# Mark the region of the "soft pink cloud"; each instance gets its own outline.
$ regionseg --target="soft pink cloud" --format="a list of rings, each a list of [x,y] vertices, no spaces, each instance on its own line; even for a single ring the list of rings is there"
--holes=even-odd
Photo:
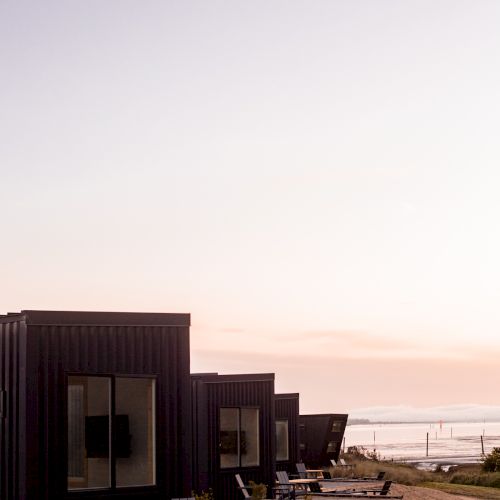
[[[491,376],[497,373],[496,354],[464,360],[442,358],[438,359],[399,359],[395,358],[354,360],[342,358],[337,352],[328,357],[305,355],[290,355],[252,352],[202,350],[194,349],[192,356],[192,370],[197,371],[218,371],[222,373],[276,372],[276,387],[279,392],[301,392],[301,412],[312,412],[350,411],[355,408],[371,406],[407,404],[415,406],[444,405],[468,402],[490,405],[496,402],[496,390],[500,376]]]

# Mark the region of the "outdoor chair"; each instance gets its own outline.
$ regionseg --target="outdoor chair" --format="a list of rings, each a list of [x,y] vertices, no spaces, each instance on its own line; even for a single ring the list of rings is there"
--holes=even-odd
[[[343,458],[341,458],[339,459],[340,465],[341,467],[353,469],[356,466],[353,464],[347,464]]]
[[[303,479],[307,478],[307,471],[304,463],[296,463],[296,467],[299,477],[299,478]]]
[[[337,494],[322,494],[314,493],[314,496],[327,496],[337,498],[346,498],[355,499],[366,498],[371,499],[378,498],[380,495],[372,495],[368,493],[358,492],[341,492]],[[387,494],[382,496],[385,499],[403,499],[405,495],[391,495]]]
[[[248,491],[248,489],[251,489],[251,486],[247,485],[244,484],[240,474],[235,474],[235,478],[237,482],[238,486],[238,487],[242,493],[244,498],[247,499],[251,498],[251,494]],[[276,500],[274,499],[264,499],[267,500]]]
[[[384,485],[380,488],[375,488],[359,490],[352,490],[354,489],[346,490],[338,490],[335,492],[329,493],[328,496],[341,496],[348,495],[349,497],[353,497],[378,496],[382,496],[385,498],[403,498],[403,495],[389,495],[390,488],[392,484],[392,481],[385,481]],[[327,496],[323,495],[319,494],[322,496]]]
[[[383,496],[387,496],[389,492],[392,482],[391,480],[386,480],[388,481],[385,481],[382,487],[383,488],[376,488],[361,490],[365,493],[371,493]]]
[[[334,467],[338,467],[348,469],[352,469],[355,467],[354,464],[347,464],[343,458],[340,458],[337,462],[333,459],[330,460],[332,466]]]
[[[378,496],[383,496],[386,498],[402,498],[402,496],[398,495],[397,496],[389,495],[389,492],[392,482],[387,480],[381,488],[374,488],[358,490],[359,489],[343,489],[323,490],[318,482],[313,482],[309,484],[310,492],[313,496],[330,497],[346,497],[350,498],[355,497]]]
[[[300,496],[304,496],[308,493],[307,489],[304,485],[296,484],[291,483],[287,471],[276,471],[277,480],[278,484],[277,483],[276,489],[277,493],[283,495],[288,495],[288,497],[294,499]]]
[[[308,471],[304,463],[300,462],[301,463],[296,463],[296,467],[298,474],[298,478],[302,479],[306,479],[309,477],[308,474],[313,473],[321,473],[323,476],[324,472],[323,471],[319,472],[319,468],[316,472],[316,470],[312,471]],[[316,479],[322,480],[322,476],[320,476]]]
[[[382,481],[385,476],[385,471],[381,471],[375,476],[353,477],[354,478],[344,477],[335,477],[334,479],[328,471],[323,471],[323,479],[320,481],[335,481],[354,482],[358,482],[362,481],[366,482],[375,481]]]

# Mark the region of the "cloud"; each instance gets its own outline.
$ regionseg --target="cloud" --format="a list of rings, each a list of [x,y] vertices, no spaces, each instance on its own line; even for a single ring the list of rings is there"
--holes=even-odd
[[[416,346],[415,342],[406,338],[396,338],[383,336],[370,333],[365,331],[355,330],[327,330],[325,331],[305,331],[286,337],[287,340],[304,341],[313,341],[322,340],[345,344],[353,347],[372,348],[406,348]]]
[[[350,359],[333,350],[328,353],[321,352],[313,353],[259,352],[250,347],[244,352],[236,350],[197,349],[192,347],[192,371],[234,373],[276,373],[276,392],[300,392],[302,413],[329,412],[357,412],[356,408],[381,408],[404,404],[409,407],[433,407],[451,405],[461,405],[468,402],[478,405],[492,405],[496,383],[491,380],[491,374],[496,373],[498,363],[495,357],[462,359],[436,358],[399,358],[390,356],[378,358]]]
[[[414,422],[436,422],[442,420],[448,422],[481,421],[498,421],[500,418],[500,406],[495,406],[472,404],[456,404],[458,405],[438,406],[421,408],[399,405],[400,406],[371,407],[358,409],[351,411],[350,418],[364,418],[372,421],[385,422],[399,422],[403,421]]]
[[[392,337],[374,334],[358,330],[326,330],[324,331],[306,331],[280,336],[281,350],[291,353],[300,351],[304,353],[317,354],[321,356],[333,356],[344,359],[383,359],[387,358],[404,359],[467,359],[471,357],[470,350],[453,348],[441,349],[415,339],[419,337]],[[267,346],[272,345],[268,341]]]
[[[218,330],[223,333],[231,333],[236,334],[245,333],[246,330],[244,328],[232,327],[222,327],[218,329]]]

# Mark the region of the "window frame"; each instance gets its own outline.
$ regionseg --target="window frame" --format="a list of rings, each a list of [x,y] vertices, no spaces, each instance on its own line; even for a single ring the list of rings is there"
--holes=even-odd
[[[257,406],[228,406],[219,406],[217,417],[218,426],[217,424],[218,451],[217,458],[219,470],[223,471],[227,471],[239,469],[248,469],[261,467],[261,407]],[[220,415],[222,409],[234,409],[238,410],[238,440],[237,438],[238,446],[238,465],[229,467],[221,467],[221,420]],[[258,463],[255,465],[242,465],[241,441],[242,421],[242,410],[256,410],[258,415],[257,422],[258,423],[257,427]]]
[[[157,387],[158,381],[158,376],[154,374],[101,373],[77,372],[65,372],[64,397],[64,445],[65,467],[66,472],[65,477],[65,490],[67,495],[81,496],[87,494],[97,494],[100,492],[120,492],[144,490],[158,490],[158,461],[156,441],[158,433],[158,391]],[[109,452],[110,483],[110,487],[81,488],[69,489],[68,484],[68,390],[70,377],[93,377],[108,378],[110,387],[109,413],[110,425]],[[116,406],[116,378],[128,378],[149,379],[154,381],[154,389],[153,400],[154,404],[153,423],[154,445],[154,474],[155,484],[132,486],[116,486],[116,456],[115,452],[116,442],[115,428]]]

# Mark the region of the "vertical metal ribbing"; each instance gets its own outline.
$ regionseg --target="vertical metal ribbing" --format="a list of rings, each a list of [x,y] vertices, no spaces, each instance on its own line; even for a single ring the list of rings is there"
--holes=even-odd
[[[5,500],[17,500],[21,491],[17,485],[26,474],[30,499],[47,500],[65,496],[68,461],[66,446],[66,406],[67,402],[66,375],[70,373],[94,374],[99,373],[113,373],[154,376],[157,380],[157,411],[156,415],[158,480],[158,489],[165,498],[174,497],[181,488],[185,490],[190,464],[185,463],[190,454],[184,447],[189,443],[185,418],[186,404],[189,400],[189,327],[148,326],[90,325],[69,324],[24,326],[23,341],[20,336],[21,325],[3,321],[0,325],[0,389],[7,391],[5,411],[9,418],[0,420],[0,499]],[[27,452],[20,453],[22,429],[26,431]],[[21,342],[26,342],[26,346],[21,354]],[[25,373],[21,379],[19,372],[22,366]],[[25,414],[25,422],[21,422],[21,413]],[[20,461],[27,460],[26,468]]]

